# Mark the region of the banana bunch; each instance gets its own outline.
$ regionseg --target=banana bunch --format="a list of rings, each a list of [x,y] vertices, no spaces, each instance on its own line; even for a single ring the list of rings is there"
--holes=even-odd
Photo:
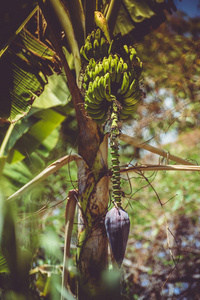
[[[85,98],[85,107],[90,117],[100,123],[105,121],[108,110],[112,111],[112,104],[117,99],[121,106],[120,119],[125,119],[132,115],[136,108],[136,105],[141,98],[142,93],[139,87],[139,80],[142,69],[142,64],[137,56],[135,48],[120,44],[119,38],[114,39],[109,42],[106,39],[102,31],[99,28],[92,32],[87,38],[84,45],[81,49],[81,55],[84,60],[82,71],[82,77],[80,85],[83,94]]]
[[[87,62],[92,58],[96,61],[103,59],[103,58],[111,53],[113,53],[116,45],[114,38],[110,43],[106,38],[103,32],[102,32],[99,27],[97,30],[92,31],[92,33],[86,38],[85,43],[81,48],[80,51],[81,57],[83,62]]]
[[[112,101],[116,99],[121,103],[122,109],[120,115],[120,119],[125,119],[132,115],[136,108],[136,105],[139,101],[141,97],[141,91],[139,88],[139,79],[142,68],[142,64],[137,56],[134,48],[129,48],[125,45],[123,48],[123,56],[119,56],[117,53],[111,54],[96,62],[94,58],[90,58],[86,67],[85,67],[82,85],[85,95],[85,107],[91,117],[96,120],[105,120],[106,115],[108,108],[112,105]],[[105,112],[100,113],[101,109]]]

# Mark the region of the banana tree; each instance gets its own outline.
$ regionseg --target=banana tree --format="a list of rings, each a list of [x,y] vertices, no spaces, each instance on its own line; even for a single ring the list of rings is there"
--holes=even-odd
[[[31,108],[35,95],[40,95],[48,82],[47,78],[56,67],[56,62],[62,66],[67,78],[67,83],[75,110],[78,127],[78,156],[68,158],[68,162],[72,159],[76,160],[78,167],[78,194],[76,198],[79,208],[78,225],[77,265],[80,273],[78,289],[78,299],[102,299],[102,297],[111,297],[102,277],[103,272],[108,268],[108,237],[114,257],[120,267],[126,246],[129,224],[128,215],[122,210],[121,197],[119,159],[118,150],[118,138],[124,139],[120,134],[120,120],[124,120],[132,115],[135,110],[136,105],[143,96],[139,85],[142,65],[135,50],[131,45],[133,37],[136,40],[149,30],[150,20],[159,20],[157,24],[165,19],[163,10],[167,8],[170,12],[174,7],[173,3],[168,4],[164,1],[142,1],[138,3],[131,1],[123,2],[117,1],[66,1],[52,0],[44,2],[41,0],[37,2],[47,25],[50,48],[38,39],[40,54],[33,43],[31,48],[23,43],[23,33],[27,37],[29,33],[21,31],[21,42],[12,46],[13,36],[6,41],[1,52],[2,56],[1,60],[4,70],[7,62],[12,58],[10,69],[13,74],[8,73],[8,90],[10,102],[10,108],[2,102],[1,111],[2,122],[13,122],[20,118]],[[112,176],[114,208],[107,215],[109,198],[109,181]],[[112,163],[112,171],[108,171],[108,137],[110,141]],[[72,53],[75,73],[69,68],[69,56],[65,53]],[[31,86],[32,75],[34,75],[34,82],[38,82],[38,86]],[[21,59],[20,68],[16,69],[16,61]],[[109,133],[103,129],[106,122],[109,126]],[[65,40],[61,43],[61,32],[64,32]],[[120,297],[120,291],[117,291],[114,297]],[[26,69],[27,65],[36,69]],[[122,232],[120,241],[118,232]],[[126,26],[122,24],[126,18]],[[22,78],[28,79],[22,83]],[[19,31],[23,27],[18,25]],[[124,245],[119,247],[119,242]],[[24,75],[30,72],[30,76]],[[122,35],[117,35],[120,31]]]

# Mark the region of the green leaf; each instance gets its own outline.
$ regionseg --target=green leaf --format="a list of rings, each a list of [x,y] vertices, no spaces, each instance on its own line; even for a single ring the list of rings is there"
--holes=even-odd
[[[40,95],[43,92],[44,88],[48,81],[47,77],[53,73],[53,68],[59,66],[54,51],[31,35],[27,30],[23,30],[1,58],[0,62],[1,86],[1,90],[2,94],[0,106],[0,116],[3,120],[5,119],[10,122],[15,122],[24,116],[28,113],[36,96]]]
[[[154,1],[150,0],[143,0],[139,1],[135,0],[123,0],[122,4],[119,12],[114,30],[114,34],[121,32],[122,36],[131,33],[135,29],[137,30],[136,34],[137,36],[141,35],[144,36],[144,33],[147,32],[147,26],[149,26],[146,21],[154,17],[157,21],[156,26],[157,26],[165,20],[164,9],[168,10],[170,14],[175,8],[173,1],[170,3],[164,0],[158,0]],[[138,26],[140,24],[143,28],[142,32]],[[155,19],[154,22],[155,25]]]
[[[11,1],[7,0],[9,1],[4,1],[3,5],[1,6],[0,15],[1,26],[0,27],[0,56],[2,55],[7,48],[11,42],[21,30],[28,21],[32,16],[36,10],[37,1],[29,1],[23,0]]]
[[[14,163],[19,160],[19,153],[17,156],[16,150],[22,155],[21,159],[29,155],[38,148],[49,135],[63,122],[66,117],[52,109],[46,109],[48,110],[39,111],[31,117],[34,118],[33,126],[30,126],[28,131],[24,134],[16,141],[15,146],[9,153],[8,160],[9,163]],[[43,146],[43,152],[45,153],[48,148],[53,148],[57,141],[57,135],[51,138],[52,146],[47,140]],[[27,126],[28,126],[32,123],[28,121]],[[16,135],[16,131],[13,131],[13,135]]]
[[[61,73],[61,75],[53,74],[48,80],[48,84],[45,86],[44,91],[39,97],[36,97],[36,99],[33,104],[33,107],[41,108],[44,109],[61,105],[62,106],[67,104],[71,99],[71,95],[64,77]]]

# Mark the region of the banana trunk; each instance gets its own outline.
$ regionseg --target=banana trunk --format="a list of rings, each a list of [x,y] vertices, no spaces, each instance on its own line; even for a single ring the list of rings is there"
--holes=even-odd
[[[84,168],[79,168],[78,176],[79,184],[79,202],[80,204],[78,220],[78,252],[77,254],[78,266],[80,273],[80,278],[78,290],[78,300],[101,299],[99,295],[103,295],[102,277],[102,273],[107,268],[108,262],[108,242],[104,222],[105,213],[107,211],[109,194],[108,189],[107,162],[107,154],[108,144],[107,137],[105,137],[98,150],[92,167],[86,169]]]

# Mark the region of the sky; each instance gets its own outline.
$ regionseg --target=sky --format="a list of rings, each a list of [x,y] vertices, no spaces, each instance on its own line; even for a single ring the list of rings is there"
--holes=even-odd
[[[178,0],[174,0],[174,2],[178,10],[181,10],[185,12],[191,17],[195,17],[199,16],[200,18],[200,0],[181,0],[183,1]],[[198,5],[199,3],[199,7],[198,9]]]

